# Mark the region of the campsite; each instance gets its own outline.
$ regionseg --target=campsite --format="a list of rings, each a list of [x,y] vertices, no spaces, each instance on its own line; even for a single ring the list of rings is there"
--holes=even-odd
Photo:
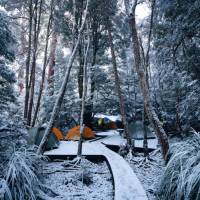
[[[0,0],[0,200],[200,200],[200,31],[200,0],[59,0]]]

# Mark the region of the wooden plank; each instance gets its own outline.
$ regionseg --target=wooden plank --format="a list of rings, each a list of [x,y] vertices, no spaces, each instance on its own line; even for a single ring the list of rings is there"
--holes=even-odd
[[[97,141],[92,143],[87,142],[83,143],[83,155],[87,156],[92,155],[100,155],[104,156],[107,160],[110,166],[113,175],[115,192],[114,199],[117,200],[147,200],[147,197],[145,192],[140,182],[130,166],[129,165],[120,155],[110,150],[102,144]],[[49,151],[45,152],[44,155],[51,156],[49,155],[58,156],[64,155],[69,156],[73,156],[77,154],[78,142],[66,141],[61,141],[59,148]]]

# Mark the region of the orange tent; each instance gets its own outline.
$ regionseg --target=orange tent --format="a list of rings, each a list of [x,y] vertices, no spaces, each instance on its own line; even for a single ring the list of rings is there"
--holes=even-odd
[[[116,123],[111,121],[108,125],[108,128],[111,129],[117,129],[117,127]]]
[[[79,140],[80,138],[80,126],[75,126],[77,127],[74,127],[68,131],[68,132],[65,139],[70,140]],[[85,126],[83,134],[83,138],[88,139],[95,138],[95,134],[94,133],[89,127]]]
[[[53,134],[54,133],[58,140],[63,140],[64,138],[63,134],[58,128],[54,127],[52,129]]]

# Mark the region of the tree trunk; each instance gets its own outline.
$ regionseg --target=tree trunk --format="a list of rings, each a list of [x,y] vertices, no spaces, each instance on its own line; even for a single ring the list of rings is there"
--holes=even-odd
[[[98,31],[99,23],[98,25],[98,21],[95,17],[93,20],[93,24],[91,25],[92,29],[92,36],[93,40],[92,44],[93,48],[93,56],[91,66],[93,69],[96,64],[97,54],[97,53],[99,49],[99,38],[100,40],[99,35],[100,33]],[[94,105],[93,105],[95,89],[96,85],[94,78],[94,71],[92,72],[93,76],[91,76],[91,90],[90,94],[91,94],[90,98],[92,110],[93,112],[93,109]]]
[[[29,30],[28,47],[28,51],[26,61],[26,66],[25,83],[25,93],[24,110],[24,119],[27,119],[28,111],[29,94],[29,86],[28,88],[29,82],[29,73],[30,63],[31,55],[32,33],[32,23],[33,15],[32,0],[30,0],[29,3]]]
[[[44,57],[43,65],[42,76],[40,86],[39,92],[36,105],[34,116],[33,115],[32,127],[34,126],[37,118],[40,107],[41,100],[44,87],[45,78],[47,62],[47,56],[48,46],[50,31],[50,27],[52,19],[53,11],[54,7],[53,3],[54,5],[54,0],[51,0],[51,5],[49,18],[47,27],[46,38],[45,46]]]
[[[143,128],[144,138],[143,142],[144,156],[145,157],[149,158],[148,143],[147,129],[146,120],[146,116],[147,118],[146,113],[144,107],[143,108]]]
[[[64,77],[63,82],[58,95],[56,101],[54,105],[53,112],[52,112],[50,120],[46,129],[44,135],[40,144],[37,151],[37,154],[42,154],[46,145],[46,143],[50,135],[55,119],[56,119],[61,106],[66,89],[69,78],[72,65],[74,61],[78,46],[81,38],[82,32],[83,32],[85,23],[88,10],[88,8],[89,0],[87,0],[87,3],[85,12],[83,18],[83,22],[79,31],[78,38],[76,43],[71,54],[69,61],[68,60],[67,70]]]
[[[26,33],[25,29],[24,20],[22,20],[21,25],[21,33],[20,40],[21,44],[20,51],[20,65],[21,65],[18,70],[17,80],[19,89],[19,94],[22,95],[24,87],[24,55],[26,54],[27,50],[26,44],[27,40],[26,42],[25,31]]]
[[[32,114],[34,100],[35,86],[35,81],[36,63],[37,56],[38,42],[40,29],[40,25],[42,9],[43,0],[40,1],[39,8],[39,14],[38,11],[38,0],[37,0],[35,4],[35,8],[34,25],[34,38],[33,45],[34,43],[33,53],[32,66],[30,78],[29,84],[30,92],[30,99],[29,103],[27,121],[27,125],[31,126]]]
[[[137,0],[135,0],[135,2],[132,9],[132,13],[130,15],[130,26],[132,33],[133,51],[135,62],[135,66],[139,79],[139,81],[141,89],[143,95],[144,103],[145,110],[150,121],[154,129],[158,139],[161,146],[162,153],[164,160],[165,158],[169,148],[168,139],[166,134],[159,119],[152,106],[150,98],[150,94],[147,83],[144,68],[144,66],[142,66],[141,61],[140,49],[139,44],[138,35],[136,25],[135,15],[135,11],[137,4]]]
[[[118,95],[120,106],[120,111],[122,118],[122,120],[124,128],[125,135],[127,139],[127,144],[131,147],[132,142],[131,139],[130,134],[129,136],[128,123],[126,117],[124,101],[122,95],[120,84],[118,73],[117,66],[116,57],[114,48],[112,35],[110,26],[108,25],[107,27],[108,31],[108,35],[110,48],[112,57],[113,70],[115,78],[115,83]]]
[[[86,51],[84,56],[84,60],[83,77],[83,88],[82,101],[81,110],[80,127],[80,139],[78,144],[78,148],[77,157],[81,157],[82,153],[82,148],[83,136],[85,125],[83,122],[84,122],[84,118],[85,104],[86,97],[87,91],[87,61],[88,53],[90,42],[89,33],[88,36],[88,41]]]
[[[54,93],[54,75],[55,69],[56,55],[57,39],[57,34],[55,30],[53,30],[51,41],[50,50],[49,60],[48,67],[48,84],[49,94],[51,97]]]
[[[84,39],[81,39],[81,40],[78,47],[78,55],[79,61],[78,78],[78,86],[79,98],[82,99],[83,89],[83,78],[84,68],[83,70],[84,66],[84,62],[83,47]],[[81,0],[80,3],[80,5],[77,11],[79,11],[76,14],[76,27],[78,31],[78,24],[82,24],[83,7],[83,0]]]
[[[79,96],[80,100],[82,98],[83,90],[83,78],[84,64],[83,60],[82,56],[83,58],[82,51],[82,46],[80,43],[79,48],[79,62],[78,77],[78,86]]]

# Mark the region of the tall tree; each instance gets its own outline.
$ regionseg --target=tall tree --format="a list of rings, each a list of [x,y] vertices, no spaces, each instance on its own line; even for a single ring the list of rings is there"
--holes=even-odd
[[[56,57],[56,50],[58,39],[57,33],[55,29],[55,25],[54,24],[52,33],[51,37],[50,52],[50,53],[48,61],[48,83],[49,95],[51,95],[52,96],[54,92],[54,75],[55,71]]]
[[[81,110],[80,127],[80,137],[78,145],[78,149],[77,156],[80,157],[81,157],[82,153],[82,149],[83,135],[85,126],[84,121],[85,104],[87,92],[87,64],[88,54],[90,43],[90,39],[89,30],[87,26],[88,31],[87,29],[87,32],[88,36],[87,40],[88,40],[86,45],[86,49],[84,53],[84,60],[83,77],[83,88],[82,101]]]
[[[67,66],[67,69],[58,95],[56,101],[54,105],[53,112],[52,112],[50,120],[44,134],[44,136],[38,148],[37,153],[39,154],[43,153],[45,146],[50,134],[54,123],[60,109],[63,99],[66,89],[69,79],[71,69],[77,52],[78,47],[85,25],[88,9],[89,0],[87,0],[86,4],[85,13],[84,11],[83,21],[79,30],[78,37],[78,38],[70,56]]]
[[[37,99],[35,110],[33,118],[32,125],[33,126],[35,125],[38,114],[40,108],[41,100],[44,88],[45,78],[46,71],[47,65],[47,57],[49,41],[50,31],[51,29],[52,19],[54,8],[54,0],[51,0],[50,7],[50,13],[47,26],[46,35],[45,47],[44,54],[43,66],[42,71],[42,75],[40,85],[39,93]]]
[[[31,126],[32,117],[32,113],[34,101],[35,88],[36,64],[37,54],[38,48],[38,44],[41,22],[41,17],[43,4],[43,0],[36,0],[34,8],[34,23],[33,30],[34,34],[33,41],[33,55],[30,76],[29,84],[30,92],[30,97],[28,107],[27,125]]]
[[[32,38],[32,32],[33,16],[33,4],[32,0],[29,0],[29,25],[28,42],[28,49],[26,61],[26,65],[25,82],[25,94],[24,111],[24,118],[27,119],[28,113],[29,94],[30,93],[29,82],[30,65],[31,57]]]
[[[135,11],[137,6],[138,2],[139,1],[135,0],[131,10],[131,12],[129,16],[129,21],[132,34],[133,50],[134,57],[135,63],[135,68],[137,72],[141,89],[143,96],[145,112],[146,112],[149,119],[154,129],[158,139],[161,146],[162,154],[164,159],[166,159],[166,155],[168,151],[169,147],[169,145],[167,135],[164,130],[160,121],[154,109],[153,108],[150,97],[150,92],[148,86],[146,77],[145,73],[145,69],[141,61],[141,55],[139,41],[137,28],[136,23]]]
[[[132,144],[129,132],[127,119],[126,118],[125,108],[124,101],[122,95],[120,84],[119,76],[118,75],[117,64],[115,52],[114,48],[113,39],[111,31],[111,28],[112,26],[108,18],[108,27],[107,25],[108,33],[109,43],[112,57],[113,73],[114,71],[115,81],[116,88],[118,95],[120,107],[120,111],[122,118],[122,123],[123,121],[125,135],[127,139],[127,144],[128,142],[129,147],[131,147],[131,143]]]

